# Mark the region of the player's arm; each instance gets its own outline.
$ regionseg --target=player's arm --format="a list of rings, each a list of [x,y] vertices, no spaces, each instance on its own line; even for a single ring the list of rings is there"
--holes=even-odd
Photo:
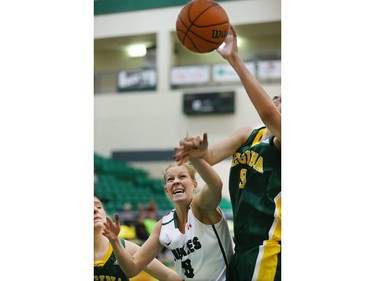
[[[120,239],[118,236],[120,229],[118,217],[116,213],[115,218],[115,222],[112,221],[110,217],[107,217],[107,223],[104,223],[103,235],[108,238],[112,246],[117,260],[121,269],[128,277],[132,277],[136,275],[146,267],[157,255],[161,251],[162,247],[158,240],[158,235],[156,232],[158,229],[160,233],[160,227],[161,221],[158,222],[150,236],[147,240],[136,252],[134,256],[130,253],[128,249],[124,248],[121,243]]]
[[[199,136],[195,137],[186,137],[180,141],[180,146],[176,147],[175,149],[177,152],[175,156],[175,160],[179,163],[185,162],[192,158],[197,157],[201,157],[204,159],[212,166],[231,156],[247,139],[252,131],[252,127],[243,127],[238,129],[233,132],[225,139],[213,145],[208,146],[207,133],[203,134],[203,137]]]
[[[150,257],[155,257],[159,254],[163,247],[159,241],[160,230],[161,231],[162,220],[159,220],[153,229],[148,239],[144,243],[139,250],[135,253],[133,257],[136,262],[138,261],[144,265],[148,261]],[[145,268],[145,271],[153,276],[158,280],[175,281],[180,281],[182,280],[175,271],[167,267],[158,260],[154,258],[151,263]],[[146,256],[148,256],[148,260],[144,260]]]
[[[192,206],[192,210],[195,216],[203,223],[215,223],[219,221],[222,217],[220,213],[217,208],[218,207],[222,197],[222,181],[217,172],[213,169],[211,165],[206,162],[203,158],[190,158],[190,162],[194,167],[205,183],[204,187],[201,190],[193,199]]]
[[[238,75],[251,101],[263,122],[271,132],[275,135],[277,139],[281,141],[281,114],[269,95],[265,91],[259,82],[255,78],[247,68],[245,64],[238,54],[237,39],[236,33],[233,27],[231,26],[223,47],[218,48],[217,51],[221,56],[229,62]]]
[[[146,266],[147,267],[143,270],[153,276],[155,278],[161,281],[181,281],[184,280],[180,278],[176,272],[170,268],[166,266],[161,262],[155,258]],[[141,247],[138,245],[130,241],[126,241],[126,246],[131,254],[134,255]]]

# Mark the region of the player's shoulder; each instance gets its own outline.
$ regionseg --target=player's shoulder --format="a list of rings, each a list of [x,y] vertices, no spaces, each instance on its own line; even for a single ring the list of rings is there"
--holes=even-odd
[[[175,209],[172,210],[167,213],[168,214],[163,215],[161,219],[158,221],[160,221],[162,225],[168,224],[172,221],[174,220]]]
[[[242,141],[243,142],[248,139],[249,135],[250,137],[251,133],[253,133],[255,129],[253,127],[247,126],[243,126],[245,127],[241,127],[234,131],[232,135],[235,136],[236,139],[241,139]]]
[[[249,126],[244,126],[239,128],[234,132],[240,135],[247,136],[253,132],[254,130],[254,128]]]

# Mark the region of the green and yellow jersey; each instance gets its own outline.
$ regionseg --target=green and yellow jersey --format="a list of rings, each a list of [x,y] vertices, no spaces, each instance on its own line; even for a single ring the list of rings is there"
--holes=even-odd
[[[113,251],[112,245],[110,243],[109,246],[108,250],[106,254],[102,260],[94,260],[94,281],[105,281],[109,280],[114,281],[129,281],[129,279],[123,272],[118,264],[117,260]],[[125,246],[125,241],[121,238],[121,243]]]
[[[266,127],[262,127],[253,131],[245,143],[233,153],[229,179],[229,188],[233,211],[235,251],[231,272],[234,273],[244,267],[250,270],[248,277],[253,276],[249,279],[241,279],[240,275],[228,279],[231,280],[276,280],[276,277],[266,279],[260,276],[275,276],[280,273],[275,273],[276,269],[280,271],[281,237],[281,151],[276,148],[273,142],[275,136],[271,136],[264,140],[260,141]],[[241,259],[238,257],[245,253]]]

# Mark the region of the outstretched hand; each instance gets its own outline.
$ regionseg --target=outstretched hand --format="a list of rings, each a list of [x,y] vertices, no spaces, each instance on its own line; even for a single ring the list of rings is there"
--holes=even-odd
[[[217,49],[216,50],[224,59],[229,60],[230,60],[232,55],[234,55],[238,53],[237,36],[236,32],[232,25],[231,25],[226,38],[223,44]]]
[[[199,136],[193,137],[186,137],[180,140],[180,146],[179,146],[175,148],[176,152],[175,158],[176,162],[180,165],[186,162],[191,158],[202,157],[206,151],[208,146],[208,142],[207,133],[203,133],[203,137]]]
[[[114,219],[115,219],[114,223],[112,220],[108,215],[107,217],[107,221],[104,225],[103,233],[101,233],[111,241],[117,240],[118,239],[118,235],[120,232],[120,227],[119,218],[118,214],[115,214]]]

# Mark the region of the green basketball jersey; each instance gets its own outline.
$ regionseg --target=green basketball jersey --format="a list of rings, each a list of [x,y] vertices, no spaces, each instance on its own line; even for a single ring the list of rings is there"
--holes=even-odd
[[[118,264],[118,263],[113,251],[112,245],[110,244],[107,252],[105,256],[102,260],[94,260],[94,281],[105,281],[109,280],[114,281],[129,281],[129,279],[123,272]],[[125,247],[125,241],[121,238],[121,242]]]
[[[233,209],[234,223],[234,238],[236,245],[236,250],[250,248],[261,244],[266,240],[281,241],[281,153],[275,146],[273,142],[275,136],[271,136],[263,141],[259,142],[266,127],[262,127],[253,131],[246,142],[233,153],[229,179],[229,189]]]

